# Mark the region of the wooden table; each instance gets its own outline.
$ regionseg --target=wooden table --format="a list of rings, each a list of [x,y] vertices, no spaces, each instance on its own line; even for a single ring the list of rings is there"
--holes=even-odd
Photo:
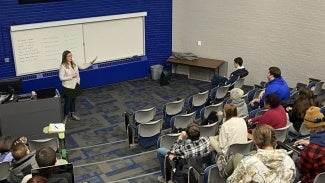
[[[175,73],[177,73],[177,66],[180,65],[184,65],[196,67],[205,68],[210,70],[214,73],[212,74],[216,74],[216,70],[219,75],[219,67],[226,61],[221,60],[205,58],[199,58],[195,60],[190,60],[174,58],[170,58],[166,60],[168,61],[167,62],[172,64],[173,65],[175,69]]]

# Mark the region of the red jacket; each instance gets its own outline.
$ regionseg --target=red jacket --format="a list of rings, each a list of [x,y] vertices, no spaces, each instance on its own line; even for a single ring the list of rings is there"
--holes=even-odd
[[[258,122],[258,124],[267,124],[271,126],[275,129],[282,128],[286,126],[287,122],[287,118],[285,110],[282,105],[280,105],[276,108],[270,109],[266,111],[263,115],[252,118],[252,122]]]

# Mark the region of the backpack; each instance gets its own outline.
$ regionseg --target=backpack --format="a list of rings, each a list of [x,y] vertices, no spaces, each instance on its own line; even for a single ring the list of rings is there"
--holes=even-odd
[[[160,86],[164,86],[169,84],[169,82],[171,79],[171,72],[166,70],[163,70],[161,74],[160,81]]]

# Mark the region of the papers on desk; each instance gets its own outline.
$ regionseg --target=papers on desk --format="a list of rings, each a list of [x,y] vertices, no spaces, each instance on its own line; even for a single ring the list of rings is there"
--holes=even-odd
[[[49,126],[49,131],[47,132],[52,133],[60,133],[65,132],[65,124],[63,123],[50,123]]]

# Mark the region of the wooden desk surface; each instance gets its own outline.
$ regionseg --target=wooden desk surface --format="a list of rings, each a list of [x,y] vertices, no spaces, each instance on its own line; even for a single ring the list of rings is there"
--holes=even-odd
[[[192,66],[196,66],[200,67],[216,69],[217,68],[225,62],[226,61],[213,59],[204,58],[200,58],[196,60],[176,59],[178,58],[169,58],[168,60],[167,58],[167,62],[178,64],[188,65]]]

